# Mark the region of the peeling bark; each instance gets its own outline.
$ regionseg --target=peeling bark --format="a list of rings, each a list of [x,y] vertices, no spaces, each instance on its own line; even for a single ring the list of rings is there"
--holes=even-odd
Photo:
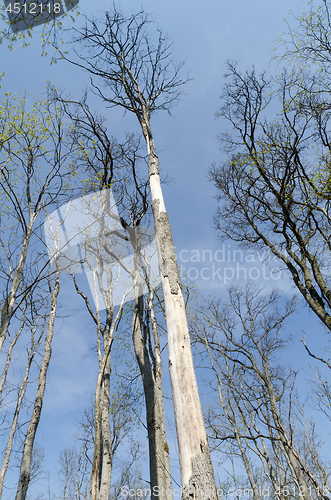
[[[183,500],[193,495],[197,499],[213,500],[218,498],[217,493],[198,389],[194,368],[189,333],[174,246],[168,217],[165,207],[159,175],[159,165],[148,117],[149,113],[145,112],[141,124],[144,136],[147,144],[149,162],[149,178],[152,200],[152,205],[162,285],[165,303],[168,336],[169,364],[179,452],[183,493]]]

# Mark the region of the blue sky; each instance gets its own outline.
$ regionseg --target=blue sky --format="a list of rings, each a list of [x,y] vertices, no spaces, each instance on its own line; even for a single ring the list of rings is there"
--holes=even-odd
[[[215,252],[223,248],[217,239],[212,220],[216,208],[215,189],[206,177],[209,165],[222,159],[216,137],[224,126],[220,119],[216,120],[214,115],[219,103],[226,60],[237,60],[242,71],[254,65],[258,71],[267,67],[279,36],[285,28],[284,17],[290,20],[289,7],[298,15],[307,4],[300,0],[277,0],[226,1],[212,0],[203,5],[186,0],[166,0],[147,0],[142,4],[146,12],[154,13],[158,23],[169,35],[174,45],[174,59],[185,62],[185,68],[192,80],[186,85],[186,94],[173,110],[171,117],[163,112],[153,118],[152,124],[156,146],[159,153],[161,174],[170,176],[171,182],[163,188],[178,257],[190,258],[193,251],[205,252],[207,267],[211,269],[208,255],[212,254],[216,266]],[[74,317],[57,322],[57,334],[54,341],[54,358],[50,368],[48,389],[38,438],[46,451],[47,468],[51,470],[51,482],[56,480],[56,464],[59,451],[66,446],[71,446],[70,435],[75,432],[74,423],[80,416],[94,389],[96,370],[96,359],[92,355],[85,357],[91,345],[85,328],[87,320],[83,305],[76,299],[67,279],[63,277],[61,301],[66,313],[74,312]],[[8,90],[21,94],[26,90],[37,98],[44,89],[46,80],[51,80],[55,85],[78,99],[89,82],[87,74],[63,62],[50,66],[48,57],[40,57],[39,27],[28,48],[10,51],[4,42],[0,47],[0,72],[5,71],[0,97]],[[100,101],[93,99],[93,106],[108,119],[108,130],[120,136],[126,131],[139,129],[134,119],[118,110],[107,110]],[[307,328],[307,338],[317,338],[317,345],[322,346],[322,329],[308,307],[302,307],[290,327],[301,336],[302,327]],[[80,11],[88,16],[92,13],[98,18],[110,3],[104,0],[80,0]],[[306,366],[307,358],[298,342],[288,354],[288,358],[302,367]],[[267,287],[281,283],[283,293],[291,295],[293,290],[284,273],[281,280],[261,280]],[[200,285],[207,293],[222,294],[224,287],[199,278]],[[120,5],[127,14],[141,5],[133,0],[127,0]],[[191,266],[197,268],[199,273],[206,264],[195,260]],[[170,395],[169,380],[165,376],[165,392]],[[231,268],[241,262],[239,257],[232,258]],[[167,404],[167,418],[172,420],[171,405]],[[170,432],[169,441],[174,441],[174,431]],[[66,20],[66,28],[71,28],[71,20]],[[262,274],[261,263],[248,266],[258,267]],[[163,372],[167,372],[166,361]],[[66,307],[73,299],[72,306]],[[174,453],[174,443],[170,449]],[[236,248],[230,245],[231,252]]]

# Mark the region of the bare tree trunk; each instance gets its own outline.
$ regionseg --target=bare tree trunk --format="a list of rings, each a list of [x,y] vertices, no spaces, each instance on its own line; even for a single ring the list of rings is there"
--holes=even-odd
[[[33,411],[26,435],[24,443],[20,469],[20,476],[15,500],[25,500],[30,480],[31,459],[36,432],[39,424],[45,389],[48,368],[51,356],[51,346],[53,337],[58,295],[60,286],[59,278],[60,270],[57,268],[55,275],[54,289],[53,289],[51,297],[51,308],[49,318],[47,335],[45,341],[44,354],[39,376],[39,380],[38,387],[35,399]]]
[[[5,364],[1,378],[0,385],[0,400],[1,402],[2,395],[5,385],[7,378],[9,368],[11,361],[12,352],[15,345],[23,330],[26,318],[26,311],[28,303],[27,300],[27,295],[25,298],[25,303],[24,305],[22,318],[21,325],[16,334],[14,339],[10,343],[10,344],[7,355]]]
[[[85,250],[93,255],[97,264],[95,270],[92,266],[89,271],[93,273],[95,290],[96,312],[92,310],[88,298],[78,287],[75,277],[71,272],[77,293],[82,296],[89,312],[97,327],[97,346],[99,369],[95,392],[94,423],[94,452],[90,483],[90,500],[97,500],[109,499],[111,488],[111,482],[112,466],[115,443],[113,443],[110,422],[110,387],[111,365],[111,351],[115,327],[119,319],[128,290],[123,296],[115,317],[114,312],[111,280],[112,274],[111,265],[111,256],[105,259],[102,253],[106,230],[104,214],[109,210],[109,198],[107,195],[103,214],[100,220],[99,245],[98,249],[90,248],[87,243]],[[100,316],[100,309],[98,295],[99,289],[106,309],[106,320],[103,326]],[[103,278],[105,274],[109,288],[104,287]]]
[[[100,400],[100,412],[101,422],[100,429],[101,433],[100,446],[100,458],[101,462],[99,468],[100,477],[99,492],[97,496],[97,500],[108,499],[110,495],[111,484],[112,462],[113,457],[112,448],[112,444],[110,426],[110,387],[111,359],[110,350],[112,341],[110,329],[106,327],[105,331],[103,335],[104,350],[107,357],[102,377]],[[107,326],[111,324],[111,320],[109,317],[110,323],[107,320]]]
[[[153,312],[153,293],[150,291],[150,298],[148,307],[152,322],[152,332],[154,340],[154,353],[149,354],[149,347],[151,350],[150,327],[148,322],[144,320],[144,299],[142,288],[139,283],[141,254],[140,249],[140,238],[136,235],[135,241],[134,274],[135,307],[132,324],[132,335],[134,348],[142,378],[144,390],[149,448],[150,486],[152,499],[172,499],[172,482],[170,468],[169,450],[166,437],[163,400],[161,358],[157,324]],[[138,226],[136,233],[140,231]]]
[[[152,494],[150,498],[166,498],[166,494],[161,493],[168,491],[169,496],[172,486],[169,452],[166,436],[165,428],[163,402],[162,381],[162,374],[159,368],[154,371],[148,353],[145,341],[143,337],[139,318],[141,313],[140,299],[136,302],[135,313],[133,319],[132,333],[135,352],[138,362],[143,382],[145,399],[147,428],[148,433],[149,451],[150,482]]]
[[[111,290],[106,291],[103,287],[102,282],[102,276],[104,269],[104,265],[109,275],[109,269],[102,259],[101,254],[101,249],[96,255],[96,259],[101,269],[101,272],[95,272],[95,277],[98,281],[100,290],[106,307],[106,319],[105,326],[102,328],[98,305],[95,316],[90,308],[89,310],[97,325],[98,345],[99,374],[96,386],[95,399],[95,443],[90,486],[90,500],[96,500],[109,499],[110,493],[113,455],[110,425],[110,386],[111,364],[111,350],[114,332],[114,325],[117,321],[118,315],[116,316],[114,324],[112,294]],[[101,221],[99,239],[103,237],[105,230],[104,212]],[[82,294],[85,299],[86,305],[88,305],[87,298]],[[101,334],[103,346],[101,348]],[[75,281],[76,290],[78,289]]]
[[[250,462],[247,456],[239,433],[235,415],[233,411],[231,403],[229,401],[225,402],[222,391],[222,385],[221,380],[215,366],[209,347],[207,338],[205,337],[206,347],[209,357],[212,368],[217,380],[218,392],[220,401],[225,415],[228,421],[232,424],[235,437],[237,444],[241,454],[250,484],[252,489],[253,495],[254,500],[259,500],[260,496],[258,490],[257,484],[256,483],[250,466]],[[229,377],[230,377],[230,373],[228,369]]]
[[[110,427],[110,386],[111,364],[111,350],[114,337],[114,330],[121,313],[125,299],[124,296],[114,319],[113,314],[112,299],[108,297],[106,292],[100,286],[106,306],[107,314],[106,324],[104,328],[101,327],[99,312],[97,310],[97,317],[92,312],[92,317],[94,317],[98,327],[98,343],[99,373],[96,386],[95,399],[95,435],[94,456],[92,466],[90,489],[90,500],[99,500],[108,499],[110,495],[113,455],[114,451]],[[101,353],[100,330],[102,331],[103,341],[103,356]],[[85,299],[87,305],[88,303],[87,298],[80,292]],[[76,282],[75,284],[77,291],[78,289]]]
[[[111,351],[112,333],[110,330],[111,320],[109,312],[107,310],[107,325],[102,333],[104,345],[104,355],[100,358],[101,350],[100,345],[98,345],[100,370],[96,387],[95,398],[95,440],[94,455],[92,467],[90,496],[91,500],[101,500],[105,498],[109,499],[111,483],[112,459],[111,433],[110,430],[110,386],[111,360],[110,349]]]
[[[282,323],[293,310],[293,301],[288,303],[283,314],[276,306],[274,314],[267,311],[278,297],[274,293],[262,300],[259,292],[249,285],[244,292],[238,288],[229,290],[231,307],[224,306],[221,311],[219,302],[207,301],[208,315],[211,310],[211,320],[200,322],[194,327],[198,341],[204,344],[209,355],[211,366],[216,376],[219,396],[225,419],[212,417],[211,426],[216,440],[228,441],[237,448],[244,464],[255,498],[259,498],[257,477],[252,474],[249,452],[260,458],[265,474],[280,499],[286,499],[291,488],[298,489],[305,500],[312,500],[313,489],[319,498],[327,498],[323,490],[325,484],[322,465],[317,464],[317,472],[306,457],[313,454],[313,446],[308,453],[306,443],[302,446],[296,418],[292,405],[295,375],[292,370],[287,371],[283,366],[276,365],[272,355],[283,347],[288,340],[279,333]],[[262,323],[259,317],[268,318],[267,322]],[[307,429],[304,429],[308,445]],[[267,441],[271,445],[271,449],[265,445]]]
[[[294,478],[296,479],[302,495],[305,500],[312,500],[308,483],[302,470],[298,458],[299,454],[294,452],[295,448],[293,442],[293,436],[289,439],[281,419],[277,405],[274,389],[270,380],[268,371],[268,366],[266,362],[264,381],[269,395],[271,411],[278,433],[279,438],[282,445],[289,464],[292,469]],[[307,471],[309,476],[309,471]]]
[[[145,398],[149,453],[149,461],[151,496],[152,499],[161,498],[171,498],[172,484],[170,468],[170,460],[165,427],[164,417],[161,364],[159,359],[153,368],[153,365],[150,358],[147,345],[148,339],[146,338],[148,326],[144,323],[143,316],[143,297],[136,294],[135,303],[135,310],[132,323],[132,335],[134,348],[143,382]]]
[[[193,363],[189,333],[174,247],[167,213],[165,208],[159,176],[159,164],[155,149],[149,121],[151,113],[161,110],[169,110],[180,94],[179,89],[185,82],[179,78],[180,65],[175,65],[171,59],[172,52],[166,36],[158,29],[156,45],[148,33],[150,20],[143,10],[126,18],[115,7],[105,14],[101,31],[96,21],[91,21],[91,28],[86,25],[75,40],[87,45],[94,57],[87,60],[82,54],[79,63],[71,62],[102,78],[107,84],[107,96],[98,88],[99,96],[109,104],[122,107],[135,114],[142,128],[148,151],[149,177],[152,199],[152,206],[165,304],[168,335],[169,361],[180,461],[183,492],[183,499],[188,498],[189,492],[197,497],[212,500],[217,499],[217,493]],[[66,55],[60,54],[67,59]]]
[[[147,145],[149,158],[149,178],[152,200],[152,205],[162,284],[165,303],[168,337],[169,363],[180,461],[183,492],[182,499],[187,499],[195,490],[195,497],[210,500],[217,498],[217,493],[203,416],[194,367],[185,308],[169,221],[164,202],[159,173],[159,164],[149,123],[146,112],[141,124]]]
[[[36,215],[31,213],[29,224],[26,229],[26,233],[24,238],[23,245],[20,255],[20,259],[15,271],[10,290],[9,294],[5,301],[1,311],[0,336],[0,353],[5,340],[12,315],[16,297],[17,292],[21,282],[29,244],[32,232],[32,228],[35,220]]]
[[[30,368],[43,333],[44,331],[44,327],[41,334],[35,341],[34,335],[37,328],[37,323],[32,332],[31,342],[31,346],[29,351],[28,356],[26,367],[25,375],[19,389],[17,401],[11,428],[8,439],[7,445],[3,462],[2,468],[0,472],[0,498],[2,497],[3,487],[5,477],[8,467],[11,455],[14,437],[17,429],[17,424],[22,403],[26,390],[29,376],[30,372]],[[23,319],[24,323],[25,316],[24,314]]]
[[[93,459],[91,476],[90,493],[90,500],[97,500],[98,495],[99,483],[100,456],[101,454],[101,438],[100,419],[99,396],[99,385],[97,382],[97,386],[95,396],[95,428],[94,451],[94,455]]]

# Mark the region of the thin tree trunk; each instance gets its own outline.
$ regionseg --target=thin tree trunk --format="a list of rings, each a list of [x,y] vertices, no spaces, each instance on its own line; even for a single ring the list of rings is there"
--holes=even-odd
[[[136,303],[132,329],[134,347],[143,382],[146,410],[146,415],[149,449],[150,485],[152,493],[151,499],[161,498],[160,499],[166,498],[165,490],[170,494],[172,487],[169,452],[166,437],[163,406],[162,377],[160,372],[153,373],[153,368],[150,361],[147,348],[142,335],[139,317],[141,313],[141,309],[140,305]]]
[[[106,361],[101,384],[100,406],[101,426],[100,424],[101,436],[100,458],[101,462],[99,467],[100,473],[100,482],[97,500],[109,499],[111,486],[112,461],[113,457],[112,450],[112,444],[110,426],[110,385],[111,363],[110,349],[112,340],[109,328],[106,327],[106,331],[103,335],[104,350],[106,354],[109,353]]]
[[[148,344],[149,326],[144,321],[144,298],[142,294],[142,288],[140,285],[140,262],[141,258],[140,245],[140,237],[135,237],[134,275],[135,307],[132,325],[132,335],[134,348],[142,378],[144,390],[146,410],[146,414],[149,448],[150,486],[152,500],[159,498],[160,500],[172,498],[172,482],[170,468],[170,463],[169,450],[166,437],[163,400],[161,361],[158,332],[156,321],[153,314],[152,293],[149,302],[149,309],[151,316],[155,350],[154,355],[154,359],[151,361],[148,349]],[[140,228],[136,228],[137,233]]]
[[[91,500],[102,500],[109,497],[111,484],[112,460],[112,453],[110,425],[110,386],[111,360],[110,349],[111,351],[112,333],[106,325],[107,332],[103,332],[104,352],[103,357],[99,359],[99,366],[100,366],[95,395],[95,438],[94,455],[92,467],[90,496]],[[100,345],[98,349],[100,353]]]
[[[25,297],[25,302],[21,324],[21,325],[16,334],[15,337],[11,343],[7,353],[6,362],[3,371],[0,383],[0,401],[1,401],[3,390],[4,389],[7,378],[9,368],[11,360],[12,352],[15,345],[23,330],[26,318],[26,311],[28,303],[27,302],[27,297]]]
[[[36,351],[42,336],[42,334],[39,337],[36,342],[34,339],[34,335],[37,329],[37,325],[35,325],[32,335],[31,346],[29,351],[28,356],[25,375],[21,384],[19,391],[15,410],[10,432],[9,435],[2,468],[0,472],[0,498],[2,497],[3,487],[5,477],[8,467],[11,455],[13,442],[16,430],[17,430],[17,424],[22,403],[26,390],[32,362],[36,353]],[[44,329],[43,328],[42,333],[43,333]]]
[[[155,355],[154,363],[155,365],[154,369],[156,402],[159,403],[155,406],[157,410],[156,415],[156,428],[157,436],[156,441],[161,454],[163,450],[163,456],[162,463],[157,465],[158,471],[158,476],[162,474],[162,488],[166,491],[165,498],[170,499],[173,497],[172,492],[172,479],[171,474],[169,449],[166,436],[163,399],[162,380],[162,369],[160,345],[158,333],[158,327],[153,308],[153,289],[150,290],[149,305],[149,311],[151,318]]]
[[[97,500],[98,495],[99,483],[100,456],[101,454],[101,440],[100,409],[99,394],[101,382],[101,374],[99,373],[95,395],[95,424],[94,451],[94,455],[93,459],[91,476],[90,489],[90,500]]]
[[[184,301],[179,276],[173,240],[167,213],[165,207],[161,186],[159,172],[159,164],[149,123],[148,117],[144,116],[141,124],[147,145],[149,160],[149,178],[152,200],[152,205],[162,284],[165,303],[168,336],[169,364],[180,460],[182,485],[183,489],[182,498],[187,500],[194,490],[195,498],[203,498],[207,500],[213,500],[217,498],[217,493],[199,394],[195,374]]]
[[[105,264],[103,263],[100,253],[96,258],[102,272],[94,273],[95,287],[98,280],[100,292],[101,291],[106,309],[106,319],[105,326],[102,328],[98,305],[96,316],[94,315],[98,330],[98,350],[99,372],[96,388],[95,397],[95,443],[90,486],[90,500],[97,500],[109,499],[110,495],[113,453],[110,425],[110,386],[111,364],[111,350],[114,332],[113,313],[112,292],[104,290],[102,283],[102,278]],[[104,211],[100,221],[99,245],[102,249],[102,240],[105,230]],[[109,209],[109,200],[107,196],[104,210]],[[101,353],[101,333],[103,342],[103,356]],[[97,298],[97,288],[95,288],[95,295]],[[85,298],[86,305],[89,302]],[[109,274],[109,269],[106,267]]]
[[[57,268],[55,276],[54,288],[52,292],[51,303],[51,309],[49,317],[47,335],[45,341],[44,354],[39,376],[38,388],[35,399],[33,411],[24,442],[23,451],[21,462],[19,482],[15,500],[25,500],[30,480],[31,459],[36,432],[39,424],[45,389],[48,368],[51,356],[51,346],[53,337],[58,295],[60,286],[59,279],[60,270]]]
[[[31,213],[29,224],[26,229],[26,233],[24,237],[23,245],[22,250],[20,255],[20,259],[15,271],[10,290],[9,294],[5,301],[1,311],[0,336],[0,353],[5,340],[13,312],[16,296],[19,287],[21,282],[29,244],[32,232],[32,228],[35,220],[36,215]]]
[[[117,321],[121,311],[125,297],[123,299],[114,321],[113,314],[112,296],[109,290],[104,290],[102,282],[102,277],[104,269],[104,263],[100,265],[99,273],[92,269],[94,280],[94,289],[96,300],[96,313],[94,313],[89,303],[87,296],[83,293],[79,289],[74,275],[70,273],[73,279],[77,293],[83,297],[87,308],[90,314],[97,326],[97,346],[99,369],[95,392],[94,415],[94,452],[90,482],[90,488],[89,492],[90,500],[98,500],[109,499],[111,486],[111,480],[113,453],[110,423],[110,386],[111,364],[111,350],[114,333],[114,326]],[[97,288],[98,286],[102,294],[106,310],[106,322],[102,327],[99,308]],[[102,260],[100,255],[96,253],[95,258],[99,265]],[[102,226],[101,235],[104,231],[104,226]]]
[[[264,369],[264,380],[269,396],[271,412],[278,432],[279,439],[283,447],[287,461],[292,470],[293,476],[296,480],[299,486],[304,499],[307,500],[312,500],[312,499],[306,478],[301,468],[298,460],[293,450],[294,446],[293,441],[288,439],[287,433],[282,423],[277,404],[274,389],[270,380],[268,370],[268,365],[266,361]]]
[[[106,291],[102,289],[100,275],[99,278],[100,290],[102,291],[107,313],[106,325],[102,330],[98,310],[96,317],[92,312],[92,317],[94,317],[98,327],[98,345],[99,373],[96,386],[95,399],[95,443],[90,486],[90,500],[101,500],[108,499],[110,495],[113,454],[114,452],[110,427],[110,386],[111,364],[111,350],[114,337],[114,329],[120,317],[127,293],[123,297],[114,319],[113,315],[112,298],[108,296]],[[101,348],[100,331],[102,331],[103,339],[103,357],[101,354]],[[85,299],[87,306],[89,300],[80,292]],[[76,282],[75,284],[77,291],[78,289]]]

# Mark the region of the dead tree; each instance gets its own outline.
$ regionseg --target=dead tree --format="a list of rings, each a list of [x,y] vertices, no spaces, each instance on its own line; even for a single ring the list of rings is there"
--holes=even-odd
[[[2,291],[0,334],[0,352],[6,338],[7,332],[17,304],[22,300],[22,292],[17,302],[17,294],[21,284],[30,248],[41,237],[37,232],[41,224],[40,217],[44,217],[44,211],[57,199],[69,199],[69,190],[65,195],[62,189],[72,174],[67,164],[68,156],[72,151],[71,145],[62,143],[64,132],[61,122],[64,113],[60,108],[56,109],[51,99],[34,103],[30,113],[25,107],[25,98],[18,107],[10,95],[3,104],[3,110],[0,116],[0,124],[4,140],[0,153],[0,184],[3,207],[1,211],[2,226],[0,242],[6,259],[3,270],[6,285]],[[45,261],[30,283],[25,283],[29,291],[43,276],[47,276],[47,265]],[[37,164],[44,169],[41,178],[37,172]],[[38,252],[40,257],[46,253],[44,248]]]
[[[94,264],[87,271],[95,275],[96,286],[101,292],[94,311],[86,296],[78,287],[76,279],[74,278],[76,289],[83,298],[98,330],[102,335],[107,371],[102,375],[109,382],[111,371],[110,355],[117,318],[121,316],[123,303],[117,292],[120,281],[127,280],[126,284],[130,297],[122,296],[125,301],[134,299],[136,305],[134,312],[127,306],[125,314],[133,314],[132,333],[133,343],[143,382],[145,398],[147,427],[149,443],[150,479],[152,495],[167,490],[169,498],[172,485],[168,447],[165,430],[162,383],[162,371],[157,326],[153,320],[153,343],[150,336],[147,344],[147,328],[149,332],[150,324],[145,325],[144,310],[144,292],[141,282],[150,277],[142,275],[143,245],[141,239],[148,245],[151,231],[147,228],[141,229],[141,224],[144,219],[148,220],[148,211],[150,207],[148,182],[141,175],[141,170],[145,163],[141,150],[139,139],[133,135],[127,135],[126,140],[121,144],[107,134],[104,119],[91,112],[87,104],[86,97],[80,102],[68,102],[59,96],[72,123],[71,135],[75,142],[81,149],[76,165],[80,172],[86,171],[90,180],[85,190],[92,197],[104,198],[104,207],[100,210],[87,202],[80,205],[80,212],[89,213],[89,221],[86,226],[91,226],[91,233],[84,244],[85,258],[87,265],[93,255]],[[105,462],[104,455],[105,444],[98,444],[97,436],[103,440],[107,433],[102,431],[96,415],[95,462],[92,473],[94,496],[110,495],[112,458],[108,457],[109,470],[107,476],[100,468]],[[104,399],[104,416],[109,412],[109,384]],[[147,316],[153,313],[151,295],[152,291],[148,291]],[[113,315],[114,305],[114,290],[116,294],[115,302],[120,305],[115,319]],[[108,327],[112,333],[105,349],[105,333]],[[102,323],[100,310],[106,308],[106,321]],[[104,481],[110,491],[102,492],[100,485]],[[134,260],[133,267],[127,252],[128,244]],[[100,357],[100,374],[103,369]],[[96,408],[100,405],[96,397]],[[121,293],[126,295],[125,286]],[[101,343],[98,337],[98,350]]]
[[[169,363],[181,467],[183,498],[188,498],[190,491],[195,490],[197,496],[213,499],[217,497],[211,461],[193,363],[185,308],[169,221],[164,202],[160,180],[159,165],[150,122],[152,114],[161,110],[169,110],[172,104],[178,99],[181,87],[186,82],[179,77],[180,66],[175,66],[172,61],[171,46],[161,30],[157,31],[155,39],[148,31],[152,24],[151,18],[143,12],[126,17],[114,7],[111,12],[106,12],[102,21],[88,21],[83,29],[74,31],[74,48],[79,60],[71,61],[97,77],[98,84],[91,82],[95,91],[109,107],[120,106],[135,115],[141,128],[147,146],[149,183],[151,191],[153,215],[166,313],[168,335]]]

